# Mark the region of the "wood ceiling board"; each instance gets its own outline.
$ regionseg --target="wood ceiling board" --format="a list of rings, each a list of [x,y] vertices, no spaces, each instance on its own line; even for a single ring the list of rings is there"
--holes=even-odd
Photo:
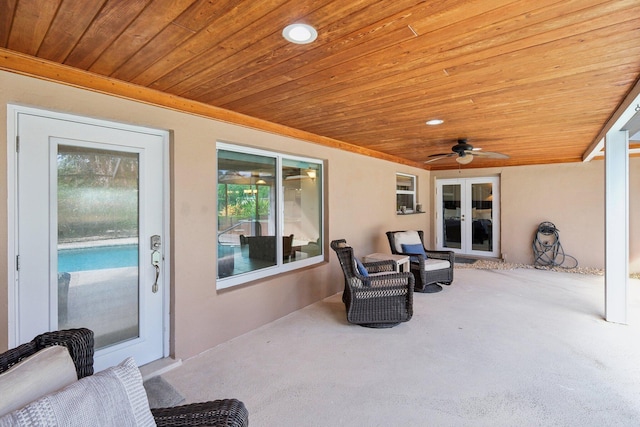
[[[132,56],[143,47],[180,15],[190,6],[193,0],[152,0],[129,25],[108,47],[91,66],[88,70],[96,73],[109,76],[113,73]]]
[[[494,91],[512,88],[508,86],[491,87],[487,82],[458,81],[452,78],[444,88],[433,85],[429,94],[426,90],[408,88],[406,93],[399,92],[393,93],[384,100],[377,98],[367,98],[366,94],[355,94],[347,91],[333,103],[328,103],[323,98],[303,98],[300,103],[274,110],[270,120],[279,121],[282,117],[289,117],[294,110],[297,117],[307,114],[297,125],[308,125],[318,122],[324,122],[323,110],[329,114],[334,111],[338,120],[331,125],[338,125],[341,118],[352,120],[360,116],[366,116],[378,111],[384,111],[386,105],[390,111],[397,110],[407,110],[424,111],[423,116],[417,119],[421,122],[422,117],[437,114],[442,117],[442,110],[446,111],[447,105],[458,101],[467,102],[471,104],[476,103],[475,98],[482,94],[492,95]],[[342,99],[347,99],[356,104],[348,104]],[[558,88],[568,87],[567,83],[559,82],[563,85]],[[530,83],[523,81],[522,86]],[[252,110],[243,110],[251,114]],[[257,104],[255,110],[261,109]],[[428,109],[431,104],[434,109]],[[531,87],[536,86],[532,82]],[[418,94],[413,96],[412,92]],[[272,105],[277,106],[277,102]]]
[[[261,80],[266,78],[269,74],[273,75],[275,68],[284,66],[286,71],[289,67],[294,67],[301,52],[307,52],[304,58],[308,61],[313,61],[313,57],[308,54],[309,47],[287,42],[282,35],[282,31],[288,24],[292,23],[288,9],[285,5],[284,12],[275,20],[268,16],[255,24],[259,27],[269,28],[270,33],[258,38],[243,48],[232,48],[225,52],[231,53],[224,57],[215,58],[211,61],[206,61],[193,65],[201,70],[170,89],[172,93],[201,101],[211,97],[210,91],[230,87],[239,80],[244,87],[253,84],[249,77],[254,76]],[[328,11],[321,8],[312,10],[303,18],[304,22],[312,22],[324,37],[328,36],[321,28],[327,19],[334,20],[341,16],[347,15],[357,8],[363,7],[359,2],[338,4]],[[240,43],[247,38],[242,32],[238,32],[228,44]],[[225,81],[226,85],[208,84],[213,81]],[[282,75],[283,71],[276,71],[277,75]],[[251,28],[248,32],[254,32]]]
[[[174,92],[171,88],[193,77],[207,67],[215,67],[218,62],[225,58],[250,46],[265,37],[269,37],[277,31],[281,31],[285,22],[289,22],[289,11],[286,0],[269,0],[269,8],[251,7],[251,3],[243,4],[243,7],[233,11],[241,15],[238,19],[246,25],[237,26],[239,24],[225,25],[224,21],[213,28],[209,27],[193,38],[198,40],[198,55],[190,55],[188,60],[180,64],[180,68],[173,68],[170,72],[162,71],[162,76],[155,80],[151,86],[160,90]],[[306,8],[312,8],[312,4],[306,4]],[[270,20],[276,21],[273,25],[269,25]]]
[[[408,75],[400,82],[394,74],[387,81],[376,78],[385,72],[376,73],[374,77],[366,75],[359,79],[351,80],[340,86],[326,86],[320,87],[313,94],[299,93],[303,90],[288,89],[284,92],[296,94],[290,97],[290,102],[295,102],[295,97],[301,97],[300,105],[291,104],[290,108],[295,108],[299,111],[307,105],[309,96],[321,98],[325,100],[340,99],[345,98],[344,90],[348,90],[348,96],[356,101],[356,90],[367,93],[381,90],[382,84],[395,90],[405,89],[408,94],[415,92],[417,86],[423,82],[432,88],[436,81],[451,81],[443,77],[453,77],[462,73],[464,66],[468,67],[472,64],[485,63],[497,63],[499,68],[505,58],[509,59],[510,55],[486,56],[487,51],[483,51],[481,56],[459,56],[459,63],[440,63],[436,65],[417,68],[415,72]],[[551,56],[548,51],[552,46],[545,45],[536,47],[534,40],[525,45],[514,47],[511,59],[512,63],[521,60],[526,61],[526,66],[517,67],[522,71],[529,72],[534,80],[547,78],[542,72],[537,72],[538,64],[532,61],[533,54],[538,58],[546,58],[555,57],[566,62],[565,58],[573,58],[572,52],[575,47],[585,46],[583,50],[585,57],[593,56],[596,63],[601,52],[597,52],[588,48],[578,35],[567,43],[574,42],[563,49],[558,49]],[[261,92],[259,96],[254,96],[249,103],[258,109],[260,105],[260,99],[271,99],[270,93]],[[624,45],[625,37],[630,37],[621,28],[619,32],[615,32],[619,37],[613,42]],[[546,68],[555,73],[571,73],[570,70],[554,70],[555,62]],[[389,102],[396,102],[398,94],[393,92],[389,97]],[[636,21],[628,21],[629,27],[633,29],[637,26]],[[226,104],[225,108],[235,109],[240,107],[234,104]],[[612,29],[606,29],[597,34],[606,36]],[[369,96],[362,96],[363,103],[369,104]],[[605,46],[603,51],[605,54],[611,51],[610,46]],[[305,85],[306,90],[310,90],[312,86],[311,81]],[[446,75],[441,72],[442,69],[452,70]],[[624,50],[620,50],[617,55],[624,56]],[[535,50],[524,50],[529,46],[533,46]],[[473,93],[474,88],[467,88],[468,93]],[[316,82],[322,82],[325,80],[317,77]],[[376,104],[382,100],[377,95]],[[510,71],[514,68],[510,65],[506,69]],[[334,84],[336,79],[331,79]]]
[[[413,102],[403,103],[403,99],[411,100],[408,96],[399,96],[394,104],[392,96],[385,105],[389,109],[377,109],[373,103],[363,104],[361,108],[355,107],[352,114],[346,114],[348,108],[344,105],[340,105],[344,119],[333,120],[329,126],[339,130],[341,125],[352,128],[359,118],[374,117],[380,116],[389,118],[393,108],[408,111],[429,111],[432,104],[441,117],[447,119],[448,124],[452,118],[461,115],[458,108],[470,99],[475,100],[468,106],[482,106],[486,114],[500,113],[485,109],[492,107],[501,109],[503,115],[512,114],[508,107],[514,106],[517,113],[519,108],[530,110],[525,113],[534,113],[530,109],[538,107],[538,114],[550,114],[554,110],[568,114],[560,109],[565,104],[573,109],[577,103],[583,102],[583,108],[578,109],[578,114],[583,115],[582,110],[593,111],[595,106],[602,105],[608,110],[618,103],[624,95],[624,85],[632,84],[634,76],[640,71],[637,64],[627,64],[622,68],[616,60],[611,71],[619,73],[618,80],[620,84],[614,87],[609,86],[610,77],[605,73],[600,74],[600,69],[572,76],[561,75],[554,80],[538,82],[525,81],[515,87],[504,84],[494,88],[485,81],[475,85],[471,82],[465,82],[460,86],[454,83],[443,91],[439,91],[440,97],[428,96],[417,96]],[[323,117],[322,110],[330,112],[335,108],[320,104],[297,109],[300,120],[295,122],[295,127],[310,128]],[[399,127],[405,127],[409,124],[396,117]],[[455,109],[451,110],[447,105],[453,101],[459,101],[454,104]],[[541,104],[546,105],[545,100],[554,101],[540,109]],[[480,88],[481,92],[472,92],[476,86]],[[456,98],[451,99],[451,93],[457,93]],[[270,117],[271,120],[278,121],[280,118]],[[423,120],[415,121],[422,125]],[[586,102],[592,100],[593,104]]]
[[[140,84],[144,84],[143,75],[151,67],[167,58],[177,47],[187,42],[199,32],[235,7],[242,0],[219,2],[221,1],[212,2],[208,0],[199,0],[194,3],[139,51],[116,71],[112,73],[112,77]],[[153,81],[148,79],[147,84]]]
[[[132,80],[132,83],[157,88],[161,88],[155,82],[159,79],[182,66],[211,47],[211,40],[222,40],[227,37],[232,33],[231,27],[225,24],[225,22],[238,20],[244,13],[243,7],[234,7],[229,9],[227,14],[214,14],[212,20],[203,28],[185,42],[178,46],[167,55],[157,61]],[[241,3],[245,8],[248,2]]]
[[[160,60],[172,51],[175,46],[186,41],[193,35],[192,31],[182,26],[172,23],[167,26],[145,46],[138,51],[135,55],[131,57],[110,76],[125,81],[131,81],[144,72],[145,69]]]
[[[307,61],[306,56],[300,56],[298,59],[308,65],[302,68],[294,69],[285,64],[280,70],[269,70],[268,74],[273,74],[265,84],[261,74],[249,79],[249,86],[242,85],[240,81],[228,88],[221,88],[215,93],[207,93],[201,98],[206,102],[213,102],[226,108],[241,108],[245,105],[250,105],[254,102],[269,99],[275,102],[290,99],[292,95],[301,98],[307,98],[326,89],[332,91],[347,75],[349,79],[354,79],[367,73],[367,69],[357,62],[357,58],[363,56],[369,49],[376,50],[381,46],[393,45],[399,41],[415,37],[407,26],[402,25],[394,31],[390,28],[386,28],[390,33],[377,35],[374,43],[367,43],[355,44],[337,54],[318,61]],[[369,63],[369,67],[379,69],[385,65]]]
[[[0,47],[6,47],[7,45],[11,28],[16,6],[17,6],[17,0],[2,0],[0,3]]]
[[[8,40],[7,48],[35,56],[38,51],[54,17],[61,0],[52,0],[45,2],[38,0],[20,0],[17,5]]]
[[[175,24],[183,27],[191,32],[196,33],[202,30],[213,21],[229,13],[232,9],[237,8],[244,0],[211,1],[213,0],[197,0],[186,10],[178,17],[174,21]]]
[[[448,41],[455,35],[453,30],[459,30],[463,35],[465,26],[457,26],[452,29],[446,28],[441,38],[441,44],[434,43],[435,37],[430,37],[428,44],[431,50],[424,52],[425,38],[409,38],[410,42],[405,45],[397,46],[393,45],[385,52],[374,51],[376,59],[365,55],[353,55],[346,64],[333,56],[326,59],[326,66],[321,68],[313,61],[308,61],[311,66],[326,70],[321,76],[314,73],[303,73],[309,77],[309,81],[303,80],[296,84],[297,79],[292,79],[297,86],[278,89],[282,93],[288,93],[293,92],[304,96],[304,91],[310,91],[314,89],[313,83],[329,81],[334,84],[339,84],[342,78],[347,77],[343,84],[358,87],[360,82],[353,80],[360,75],[364,81],[377,81],[383,79],[385,70],[389,72],[391,77],[389,84],[397,84],[397,76],[401,71],[401,64],[407,63],[401,56],[417,58],[413,67],[416,71],[415,76],[420,77],[429,73],[424,67],[432,65],[434,56],[445,49],[448,45]],[[259,86],[253,90],[261,92],[252,99],[247,99],[245,103],[250,104],[254,102],[256,98],[271,99],[271,93],[261,91]],[[435,73],[440,73],[443,67],[450,66],[447,64],[441,64],[431,69]],[[228,108],[235,108],[236,104],[221,104]],[[327,87],[322,86],[319,90],[326,94]],[[484,38],[490,37],[485,32],[481,32]],[[301,77],[290,72],[289,74],[296,77]],[[387,61],[389,57],[393,58],[392,62]],[[383,61],[377,60],[379,56]],[[401,51],[399,56],[396,51]]]
[[[202,77],[208,79],[220,78],[228,83],[224,85],[217,85],[212,89],[203,93],[194,91],[180,92],[181,96],[194,97],[204,102],[210,102],[221,106],[252,93],[259,92],[267,83],[267,87],[280,86],[284,83],[295,81],[305,75],[311,75],[330,66],[345,74],[344,64],[357,57],[366,55],[369,51],[392,45],[415,36],[405,23],[385,20],[385,22],[365,29],[367,36],[361,33],[346,38],[350,43],[346,43],[344,38],[322,44],[322,48],[309,50],[306,46],[294,45],[284,42],[279,33],[273,35],[281,45],[266,55],[258,56],[244,67],[241,63],[242,58],[234,57],[235,64],[222,64],[223,70],[208,70]],[[375,36],[372,41],[367,41],[367,37],[375,32]],[[264,52],[268,50],[254,44],[254,47]],[[217,77],[213,74],[220,71],[226,73]],[[334,45],[340,45],[343,49],[333,50]],[[264,39],[263,44],[272,44],[271,40]]]
[[[216,105],[224,105],[251,93],[259,92],[270,87],[279,86],[284,82],[293,81],[329,68],[339,70],[338,75],[353,72],[347,68],[355,59],[416,36],[407,24],[412,12],[403,9],[405,2],[393,2],[393,8],[387,3],[379,2],[362,10],[352,11],[345,17],[334,13],[328,17],[335,20],[323,28],[323,23],[328,20],[327,16],[310,17],[310,21],[319,23],[320,40],[319,47],[285,44],[286,49],[295,51],[297,55],[264,68],[263,62],[258,63],[263,66],[259,73],[255,71],[247,73],[244,66],[238,69],[229,68],[233,73],[232,78],[223,77],[228,84],[217,88],[216,93],[205,93],[200,95],[199,99],[205,102],[216,102]],[[354,23],[364,22],[362,14],[366,14],[367,24],[363,27]],[[319,15],[326,14],[323,9],[315,12]],[[278,44],[282,42],[280,35],[276,34]],[[280,47],[271,53],[278,56],[277,52]],[[397,9],[398,13],[392,13]]]
[[[124,1],[112,0],[108,0],[87,30],[84,33],[65,60],[63,64],[84,70],[88,70],[91,66],[127,28],[144,9],[151,0],[130,0]]]
[[[63,63],[71,51],[78,42],[95,17],[104,5],[106,0],[94,0],[72,1],[66,0],[61,3],[54,19],[49,28],[46,36],[38,51],[37,56],[57,62]]]
[[[598,84],[597,75],[590,73],[583,76],[592,80],[593,85],[585,86],[578,80],[553,82],[528,86],[508,87],[480,94],[471,94],[475,101],[471,104],[465,96],[450,101],[443,99],[433,109],[438,111],[438,116],[446,120],[445,124],[436,128],[425,126],[424,121],[431,104],[418,99],[414,105],[398,103],[397,110],[379,110],[373,107],[368,112],[363,106],[363,111],[351,116],[347,115],[326,125],[321,120],[324,115],[331,114],[332,108],[328,108],[324,114],[321,110],[301,112],[299,120],[289,121],[291,125],[321,134],[330,133],[338,139],[363,139],[363,145],[367,136],[376,137],[381,133],[390,134],[409,133],[409,137],[430,137],[433,131],[437,135],[445,130],[454,136],[467,132],[473,135],[481,128],[483,123],[518,126],[531,121],[545,121],[549,126],[564,127],[567,121],[588,120],[593,128],[593,133],[597,133],[599,123],[607,119],[611,108],[619,103],[624,94],[621,87],[608,89],[604,80]],[[631,84],[634,73],[640,72],[636,66],[626,74]],[[311,126],[306,120],[314,115],[321,118]],[[580,104],[583,108],[575,109],[576,103]],[[599,94],[598,88],[604,89]],[[412,130],[418,134],[411,135]],[[602,106],[598,111],[597,104]],[[418,111],[418,119],[414,116]]]

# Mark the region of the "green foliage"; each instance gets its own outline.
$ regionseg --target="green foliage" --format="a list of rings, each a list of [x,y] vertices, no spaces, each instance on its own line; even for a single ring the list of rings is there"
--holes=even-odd
[[[66,146],[60,146],[57,158],[58,180],[58,233],[59,241],[71,241],[93,239],[104,239],[120,237],[135,237],[138,233],[139,210],[138,189],[139,170],[137,154]]]
[[[114,188],[80,188],[60,185],[58,189],[58,236],[61,241],[80,240],[87,238],[96,238],[132,237],[137,236],[138,226],[138,192],[133,189]]]
[[[268,216],[270,212],[270,188],[267,186],[257,186],[257,194],[255,185],[226,184],[218,184],[218,215],[221,217],[234,217],[238,219],[254,219]],[[256,202],[258,210],[256,211]]]

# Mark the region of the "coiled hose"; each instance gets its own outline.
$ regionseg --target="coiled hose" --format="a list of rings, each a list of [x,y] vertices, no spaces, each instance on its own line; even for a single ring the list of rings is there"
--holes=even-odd
[[[576,268],[579,264],[575,257],[565,254],[559,239],[559,231],[553,223],[547,221],[539,224],[533,243],[534,261],[535,268],[544,267],[549,267]],[[566,261],[569,265],[564,265]]]

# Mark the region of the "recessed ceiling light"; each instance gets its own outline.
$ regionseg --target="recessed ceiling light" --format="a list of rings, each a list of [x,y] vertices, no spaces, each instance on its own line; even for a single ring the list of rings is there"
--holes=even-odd
[[[427,121],[426,124],[432,126],[439,125],[443,123],[444,123],[444,121],[440,119],[432,119]]]
[[[300,44],[307,44],[313,42],[317,37],[317,31],[312,27],[310,25],[297,23],[298,24],[292,24],[285,27],[282,34],[285,39],[293,43]]]

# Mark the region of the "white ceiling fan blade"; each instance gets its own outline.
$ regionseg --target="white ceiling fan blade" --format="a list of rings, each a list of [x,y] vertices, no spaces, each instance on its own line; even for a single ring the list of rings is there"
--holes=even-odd
[[[450,153],[448,154],[438,154],[430,156],[428,157],[434,157],[434,158],[424,161],[424,163],[429,163],[440,160],[446,158],[451,157],[458,154],[454,153]],[[440,157],[435,157],[438,156]]]
[[[502,153],[485,151],[477,150],[473,151],[466,152],[474,156],[490,158],[503,159],[507,159],[510,157],[507,155]]]

